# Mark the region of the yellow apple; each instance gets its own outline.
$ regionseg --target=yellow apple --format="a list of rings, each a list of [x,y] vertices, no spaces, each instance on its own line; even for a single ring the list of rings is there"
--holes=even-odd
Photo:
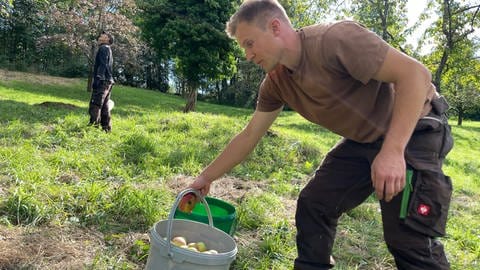
[[[182,236],[177,236],[173,238],[172,238],[171,242],[175,245],[178,246],[180,246],[185,245],[186,247],[187,243],[186,238]]]
[[[202,252],[207,250],[206,244],[203,242],[197,242],[196,245],[196,249],[197,247],[198,251]]]

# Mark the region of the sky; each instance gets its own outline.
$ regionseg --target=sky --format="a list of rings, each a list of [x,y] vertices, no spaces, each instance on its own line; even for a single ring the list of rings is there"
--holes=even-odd
[[[428,0],[408,0],[407,5],[407,14],[409,22],[408,26],[412,26],[418,18],[421,12],[425,9]],[[407,41],[410,44],[415,48],[416,48],[417,41],[424,32],[426,28],[432,23],[435,17],[431,17],[420,27],[417,30]],[[424,54],[429,53],[432,48],[432,45],[424,45],[422,51],[419,53]],[[478,4],[478,0],[467,0],[462,3],[465,4]],[[480,38],[480,31],[476,31],[472,34],[479,38]],[[480,51],[476,53],[480,56]]]
[[[408,26],[411,26],[417,21],[420,14],[425,8],[427,3],[427,0],[409,0],[407,3]],[[425,22],[422,26],[418,28],[416,32],[409,38],[407,42],[415,47],[416,47],[417,41],[419,38],[423,33],[430,22],[429,23],[430,19],[429,21]],[[424,50],[428,50],[430,48],[424,48]]]
[[[426,6],[427,0],[409,0],[407,3],[407,10],[408,14],[407,15],[409,19],[409,21],[415,21]]]

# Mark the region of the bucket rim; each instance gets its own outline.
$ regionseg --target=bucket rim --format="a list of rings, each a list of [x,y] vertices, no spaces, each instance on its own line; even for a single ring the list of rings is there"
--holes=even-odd
[[[218,205],[218,204],[222,204],[220,205],[224,206],[230,210],[235,213],[236,211],[235,207],[233,205],[226,201],[221,199],[209,196],[206,196],[205,198],[208,203],[211,204],[212,204],[212,202]]]
[[[235,207],[229,203],[225,201],[212,197],[205,197],[205,199],[209,204],[210,205],[216,205],[226,210],[229,213],[226,215],[216,215],[212,212],[212,217],[214,221],[228,221],[233,219],[237,217],[237,215]],[[199,219],[204,219],[209,217],[202,213],[192,211],[191,213],[187,213],[180,210],[181,209],[176,209],[174,217],[180,216],[182,215],[191,217]]]
[[[230,235],[219,229],[208,225],[204,223],[190,220],[176,219],[175,222],[188,223],[192,223],[197,224],[200,226],[208,227],[209,230],[214,230],[218,232],[227,239],[233,243],[233,249],[226,252],[220,252],[217,254],[210,254],[193,251],[188,249],[179,247],[171,244],[170,241],[167,241],[168,238],[163,238],[157,230],[157,225],[161,223],[167,223],[167,227],[169,220],[162,220],[155,223],[150,231],[150,237],[154,238],[153,244],[157,242],[161,245],[168,247],[170,244],[170,249],[167,256],[174,256],[174,253],[179,253],[183,255],[193,255],[220,261],[228,258],[230,259],[235,258],[238,252],[238,248],[234,239]]]

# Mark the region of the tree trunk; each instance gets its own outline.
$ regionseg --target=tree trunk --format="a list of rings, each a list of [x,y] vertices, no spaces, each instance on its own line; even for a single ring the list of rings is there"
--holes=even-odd
[[[450,49],[446,48],[445,48],[443,52],[441,60],[438,66],[434,76],[434,80],[433,84],[434,84],[438,93],[441,93],[441,82],[442,74],[447,62],[449,54],[448,51]]]
[[[388,15],[389,5],[389,1],[385,0],[383,2],[383,11],[381,11],[381,17],[382,33],[382,39],[388,42],[389,41],[389,37],[387,29],[387,21],[389,14]]]
[[[458,110],[458,114],[457,125],[460,126],[462,125],[464,112],[462,111],[464,110]]]
[[[216,96],[218,104],[224,104],[224,93],[226,93],[228,89],[228,84],[227,79],[222,79],[222,80],[217,82],[216,85]]]
[[[145,66],[145,76],[146,86],[148,89],[152,89],[154,88],[153,85],[153,63],[150,63]]]
[[[221,93],[220,95],[221,91],[220,83],[218,80],[215,84],[215,90],[216,88],[215,94],[217,101],[218,104],[221,104]]]
[[[187,83],[187,91],[186,96],[187,102],[185,107],[183,111],[185,113],[187,113],[191,111],[195,111],[195,107],[197,99],[197,91],[196,87]]]
[[[90,55],[88,63],[89,63],[89,74],[87,82],[87,92],[91,92],[92,91],[93,75],[95,51],[95,45],[96,44],[92,43],[91,48]]]

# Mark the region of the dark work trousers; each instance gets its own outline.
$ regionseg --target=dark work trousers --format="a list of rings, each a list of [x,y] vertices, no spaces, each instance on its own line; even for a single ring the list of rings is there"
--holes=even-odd
[[[411,270],[450,269],[442,245],[436,238],[445,234],[446,219],[450,202],[452,187],[450,178],[444,175],[441,168],[446,154],[451,150],[453,143],[450,130],[444,113],[449,106],[441,96],[432,102],[433,109],[427,116],[420,119],[407,146],[405,156],[408,168],[413,171],[413,188],[408,205],[408,214],[406,218],[400,218],[400,212],[402,193],[394,197],[390,202],[380,201],[384,238],[390,252],[394,257],[398,269]],[[294,263],[294,269],[300,270],[329,269],[333,267],[330,260],[339,217],[345,212],[354,208],[366,200],[374,191],[370,175],[372,163],[382,145],[382,139],[372,143],[358,143],[344,138],[329,152],[311,180],[301,192],[298,200],[296,218],[298,256]]]
[[[109,108],[109,101],[111,94],[112,84],[108,82],[100,83],[99,87],[93,88],[90,102],[89,106],[89,110],[90,120],[89,124],[97,126],[101,125],[103,130],[107,131],[107,132],[111,131],[111,117],[110,112],[111,108]]]

